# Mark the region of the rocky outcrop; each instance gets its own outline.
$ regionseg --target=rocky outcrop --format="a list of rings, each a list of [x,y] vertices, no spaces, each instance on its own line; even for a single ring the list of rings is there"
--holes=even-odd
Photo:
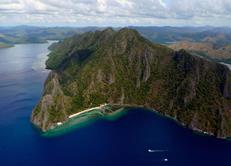
[[[40,127],[42,131],[45,131],[54,127],[57,122],[64,121],[68,119],[67,112],[68,108],[69,110],[71,98],[64,95],[64,94],[60,85],[57,73],[53,72],[51,72],[46,82],[46,84],[44,94],[41,100],[37,105],[33,111],[31,118],[31,120],[36,126]]]
[[[96,107],[103,103],[119,104],[124,105],[142,106],[148,108],[152,108],[164,115],[169,116],[191,129],[205,132],[222,138],[231,136],[231,101],[230,97],[231,81],[231,73],[227,67],[190,54],[183,50],[178,51],[174,51],[164,46],[152,43],[140,36],[136,31],[126,28],[116,32],[110,29],[93,33],[88,33],[65,40],[55,48],[55,50],[50,54],[47,63],[47,67],[53,70],[46,81],[45,86],[44,94],[41,100],[34,110],[31,119],[33,123],[45,131],[55,126],[57,122],[66,120],[69,115],[91,107]]]

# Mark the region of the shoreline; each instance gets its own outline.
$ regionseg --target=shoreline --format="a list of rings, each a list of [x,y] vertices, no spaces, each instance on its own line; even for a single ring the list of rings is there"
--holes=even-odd
[[[63,122],[57,122],[55,127],[53,128],[52,128],[42,133],[46,135],[46,133],[52,132],[59,128],[62,128],[67,131],[69,127],[72,128],[78,128],[78,126],[77,127],[73,126],[69,126],[68,125],[73,119],[73,121],[77,120],[77,121],[82,118],[86,120],[82,121],[72,124],[74,125],[85,126],[84,124],[87,124],[99,119],[100,118],[104,118],[108,120],[115,120],[124,115],[128,110],[133,109],[139,108],[148,111],[152,112],[161,117],[166,119],[171,120],[178,125],[188,130],[192,131],[193,134],[195,134],[203,136],[213,137],[213,138],[227,141],[231,141],[231,138],[228,137],[226,138],[217,137],[212,133],[207,132],[200,129],[187,127],[185,123],[180,122],[173,117],[169,116],[170,115],[165,115],[159,112],[152,108],[145,107],[140,105],[135,105],[123,104],[125,105],[118,104],[114,104],[104,103],[99,106],[86,109],[77,113],[68,116],[68,120]],[[96,117],[91,117],[92,115],[97,117],[95,118]],[[62,133],[60,134],[56,134],[58,135],[62,135]],[[66,133],[64,130],[64,135]],[[106,111],[108,108],[108,112]],[[65,126],[67,123],[67,127]],[[80,123],[85,123],[83,124],[82,124]]]
[[[70,119],[77,116],[87,112],[89,112],[96,109],[102,109],[109,104],[104,103],[106,104],[101,104],[100,106],[86,109],[77,113],[73,114],[67,117]]]
[[[3,49],[15,47],[15,45],[3,45],[5,46],[1,45],[0,48],[1,49]]]
[[[117,120],[119,118],[125,114],[127,109],[122,107],[119,108],[119,109],[109,104],[105,104],[100,106],[87,109],[77,113],[71,115],[75,115],[73,116],[70,115],[67,121],[62,122],[58,122],[59,124],[59,126],[56,122],[56,126],[44,132],[45,131],[41,131],[41,135],[45,137],[54,137],[63,135],[68,133],[76,129],[84,127],[89,124],[93,123],[98,120],[101,119],[105,119],[111,121]],[[114,110],[112,112],[112,109],[116,109]],[[104,108],[107,107],[109,108]],[[102,109],[97,109],[100,108]]]
[[[171,120],[175,123],[181,127],[182,127],[190,131],[192,131],[192,133],[198,135],[203,136],[210,137],[220,140],[227,141],[231,141],[231,137],[218,137],[216,136],[212,133],[207,132],[197,128],[193,128],[187,127],[187,125],[181,122],[180,122],[176,119],[175,118],[168,115],[163,114],[159,112],[154,109],[150,108],[143,108],[151,111],[152,111],[156,114],[166,119]]]
[[[59,126],[60,126],[67,122],[73,118],[77,117],[83,114],[96,110],[100,110],[104,108],[104,107],[108,105],[109,104],[104,103],[106,104],[101,104],[100,106],[96,107],[89,108],[84,110],[68,116],[68,120],[67,121],[59,122],[56,123],[56,127]]]
[[[132,108],[140,108],[147,109],[147,110],[149,109],[138,105],[135,105],[137,106],[126,104],[122,105],[118,104],[113,104],[106,103],[102,104],[98,105],[100,106],[85,109],[85,110],[72,114],[68,116],[68,120],[61,122],[57,122],[56,125],[52,128],[46,131],[45,132],[55,129],[55,128],[63,125],[74,118],[78,118],[78,116],[98,110],[100,112],[105,116],[110,115],[117,112],[119,110],[121,111],[125,109]],[[109,112],[105,111],[108,110]]]

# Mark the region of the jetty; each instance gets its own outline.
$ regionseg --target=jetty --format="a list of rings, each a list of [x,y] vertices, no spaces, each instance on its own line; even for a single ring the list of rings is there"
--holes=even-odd
[[[97,107],[93,107],[82,111],[71,115],[68,117],[70,119],[77,116],[91,111],[97,109],[101,109],[107,105],[106,102],[105,104],[101,104],[101,105]]]
[[[101,104],[100,106],[89,108],[80,112],[73,114],[67,117],[70,119],[79,115],[92,111],[96,109],[101,109],[108,105],[107,103],[103,103],[105,104]],[[57,126],[59,126],[63,124],[65,122],[60,122],[56,123]]]

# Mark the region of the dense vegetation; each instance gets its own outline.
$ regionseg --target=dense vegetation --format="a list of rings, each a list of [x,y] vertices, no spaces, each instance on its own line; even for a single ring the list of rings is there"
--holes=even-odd
[[[44,131],[50,128],[59,121],[67,120],[68,115],[81,111],[87,108],[97,106],[103,103],[119,104],[123,105],[142,106],[155,109],[162,114],[170,116],[185,125],[196,130],[202,130],[219,137],[227,137],[231,136],[231,130],[229,126],[231,123],[231,74],[228,68],[224,66],[190,54],[183,50],[176,52],[164,46],[158,44],[154,44],[141,36],[137,31],[126,28],[116,31],[109,29],[102,31],[91,32],[75,36],[65,40],[54,47],[47,62],[47,68],[53,70],[46,82],[44,96],[35,109],[32,115],[32,122],[44,130]]]

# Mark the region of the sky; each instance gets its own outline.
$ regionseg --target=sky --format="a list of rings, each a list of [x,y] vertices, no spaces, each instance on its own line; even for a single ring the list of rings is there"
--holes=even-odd
[[[227,26],[231,27],[231,0],[0,0],[0,26],[28,25],[45,26],[127,26],[131,25],[144,26]]]

